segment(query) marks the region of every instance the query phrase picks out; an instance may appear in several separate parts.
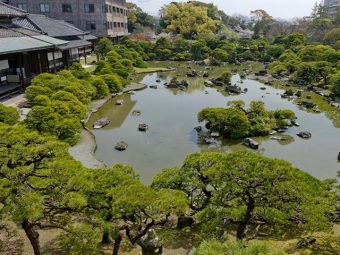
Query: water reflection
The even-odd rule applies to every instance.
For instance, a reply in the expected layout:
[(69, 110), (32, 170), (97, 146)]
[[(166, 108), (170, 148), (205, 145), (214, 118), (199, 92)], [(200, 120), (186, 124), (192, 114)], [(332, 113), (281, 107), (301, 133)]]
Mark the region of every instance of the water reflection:
[[(146, 89), (138, 92), (134, 95), (124, 94), (112, 99), (108, 104), (93, 115), (88, 125), (91, 130), (92, 124), (97, 118), (108, 116), (112, 122), (101, 130), (93, 130), (98, 146), (96, 156), (110, 166), (116, 163), (131, 165), (140, 175), (143, 183), (149, 183), (152, 176), (166, 167), (180, 166), (187, 155), (195, 151), (209, 151), (228, 152), (240, 150), (250, 150), (263, 155), (288, 160), (295, 166), (321, 179), (336, 177), (336, 172), (340, 167), (337, 157), (339, 149), (340, 130), (334, 127), (332, 122), (326, 117), (324, 113), (316, 114), (312, 112), (300, 110), (293, 100), (281, 99), (280, 94), (285, 91), (278, 86), (267, 86), (252, 80), (244, 80), (244, 83), (240, 83), (240, 76), (235, 74), (232, 78), (232, 84), (237, 84), (243, 89), (247, 88), (249, 92), (238, 95), (230, 95), (220, 87), (204, 87), (205, 77), (185, 77), (186, 65), (175, 71), (138, 75), (134, 75), (134, 80), (149, 85), (158, 85), (158, 89)], [(242, 145), (243, 139), (236, 140), (217, 138), (213, 144), (198, 143), (199, 136), (194, 127), (203, 124), (197, 122), (197, 113), (205, 107), (227, 107), (228, 100), (243, 100), (248, 108), (251, 101), (256, 100), (263, 100), (266, 108), (271, 110), (282, 109), (290, 109), (296, 113), (300, 127), (291, 127), (283, 134), (274, 134), (278, 136), (288, 136), (288, 140), (274, 140), (267, 136), (254, 138), (259, 144), (259, 150), (252, 150)], [(189, 87), (187, 91), (166, 88), (162, 85), (177, 74), (180, 80), (185, 78), (189, 83)], [(128, 150), (122, 152), (114, 149), (115, 144), (123, 140), (129, 144)], [(311, 132), (313, 136), (307, 140), (297, 137), (296, 133), (305, 130)], [(227, 67), (215, 68), (209, 79), (218, 76)], [(145, 132), (139, 132), (137, 126), (142, 123), (149, 124), (149, 129)], [(131, 115), (134, 109), (141, 109), (141, 116)], [(115, 101), (123, 98), (124, 104), (120, 106), (115, 105)], [(195, 70), (203, 72), (205, 67), (195, 66)], [(162, 81), (157, 83), (157, 78)], [(265, 90), (259, 89), (266, 86)], [(169, 64), (159, 63), (168, 66)]]

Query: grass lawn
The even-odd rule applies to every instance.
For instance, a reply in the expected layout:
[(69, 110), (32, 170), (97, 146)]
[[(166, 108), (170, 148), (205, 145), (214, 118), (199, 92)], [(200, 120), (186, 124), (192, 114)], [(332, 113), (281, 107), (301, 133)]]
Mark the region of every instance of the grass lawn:
[(85, 70), (89, 72), (93, 72), (95, 70), (96, 66), (97, 65), (92, 65), (88, 67), (84, 67)]
[[(86, 60), (87, 65), (89, 65), (91, 62), (96, 61), (97, 63), (97, 57), (95, 56), (89, 56), (91, 57), (87, 57)], [(81, 65), (85, 65), (85, 59), (81, 59), (80, 62)]]

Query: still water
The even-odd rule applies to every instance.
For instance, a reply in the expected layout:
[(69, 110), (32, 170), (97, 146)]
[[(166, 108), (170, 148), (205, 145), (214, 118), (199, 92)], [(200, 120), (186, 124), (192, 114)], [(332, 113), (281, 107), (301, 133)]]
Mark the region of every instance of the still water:
[[(259, 149), (253, 151), (269, 157), (283, 159), (291, 162), (293, 166), (305, 171), (320, 179), (335, 178), (340, 167), (337, 157), (340, 147), (340, 130), (334, 126), (331, 120), (326, 117), (324, 113), (317, 114), (300, 109), (292, 100), (281, 99), (280, 95), (284, 90), (264, 85), (254, 80), (245, 80), (241, 85), (239, 75), (232, 76), (232, 84), (237, 83), (242, 89), (247, 88), (248, 93), (237, 95), (231, 95), (222, 91), (221, 87), (207, 88), (203, 83), (206, 78), (199, 77), (195, 78), (184, 76), (188, 70), (185, 64), (181, 64), (177, 71), (137, 75), (133, 79), (149, 86), (158, 85), (157, 89), (148, 88), (133, 95), (127, 94), (119, 95), (111, 100), (107, 104), (91, 117), (88, 126), (96, 137), (98, 147), (95, 155), (108, 166), (118, 163), (129, 165), (140, 174), (142, 182), (148, 184), (153, 176), (164, 168), (180, 166), (187, 155), (192, 152), (199, 151), (208, 151), (229, 152), (239, 150), (250, 150), (242, 144), (243, 139), (235, 140), (218, 138), (216, 142), (210, 145), (199, 143), (198, 135), (194, 127), (205, 124), (197, 122), (197, 113), (205, 107), (227, 107), (227, 102), (231, 100), (243, 100), (248, 108), (250, 102), (254, 100), (262, 100), (265, 104), (266, 109), (292, 109), (298, 118), (299, 127), (291, 127), (283, 134), (291, 136), (291, 140), (283, 141), (271, 140), (269, 136), (252, 138), (259, 143)], [(185, 79), (190, 83), (187, 91), (165, 88), (163, 84), (179, 74), (178, 79)], [(110, 117), (110, 124), (101, 129), (92, 130), (92, 125), (95, 120), (105, 116)], [(128, 142), (128, 148), (124, 151), (117, 151), (114, 147), (120, 141)], [(302, 139), (295, 134), (300, 131), (309, 131), (312, 135), (311, 139)], [(149, 129), (145, 132), (138, 131), (138, 125), (143, 123), (149, 124)], [(227, 67), (221, 67), (209, 72), (216, 76)], [(141, 116), (132, 116), (132, 111), (136, 109), (141, 110)], [(205, 67), (199, 67), (193, 64), (192, 68), (198, 71), (204, 71)], [(124, 105), (115, 105), (115, 101), (124, 99)], [(161, 83), (156, 83), (156, 79), (161, 79)], [(260, 87), (267, 87), (261, 91)]]

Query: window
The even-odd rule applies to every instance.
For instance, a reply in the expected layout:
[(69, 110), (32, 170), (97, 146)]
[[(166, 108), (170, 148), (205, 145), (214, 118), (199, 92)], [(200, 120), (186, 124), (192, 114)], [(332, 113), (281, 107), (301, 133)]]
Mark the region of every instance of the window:
[(17, 6), (18, 8), (23, 10), (26, 11), (27, 11), (27, 4), (23, 3), (23, 4), (18, 3), (20, 4), (17, 4)]
[(110, 4), (109, 7), (109, 12), (112, 13), (112, 9)]
[(113, 23), (114, 27), (117, 27), (117, 22), (115, 22)]
[(94, 13), (94, 4), (84, 4), (85, 13)]
[(40, 12), (43, 13), (49, 13), (50, 11), (50, 5), (48, 4), (40, 4)]
[(65, 13), (72, 13), (72, 6), (69, 4), (62, 4), (62, 11)]
[(86, 30), (96, 30), (96, 25), (94, 21), (86, 21)]
[(108, 5), (107, 4), (103, 4), (102, 7), (102, 12), (104, 13), (108, 13)]

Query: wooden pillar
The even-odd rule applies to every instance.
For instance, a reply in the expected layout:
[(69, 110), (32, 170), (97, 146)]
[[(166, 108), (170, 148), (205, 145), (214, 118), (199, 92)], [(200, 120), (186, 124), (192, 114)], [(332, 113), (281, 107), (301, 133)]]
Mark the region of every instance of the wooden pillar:
[(53, 59), (54, 69), (54, 74), (56, 74), (56, 62), (54, 53), (54, 49), (52, 52)]
[(20, 75), (20, 79), (22, 88), (25, 90), (25, 83), (23, 71), (22, 62), (22, 51), (19, 55), (19, 61)]
[(49, 62), (48, 61), (48, 51), (46, 48), (45, 52), (45, 56), (46, 58), (45, 62), (47, 66), (46, 65), (47, 71), (48, 72), (50, 72)]
[(85, 65), (87, 65), (86, 54), (86, 52), (85, 45), (83, 51), (84, 49), (84, 55)]

